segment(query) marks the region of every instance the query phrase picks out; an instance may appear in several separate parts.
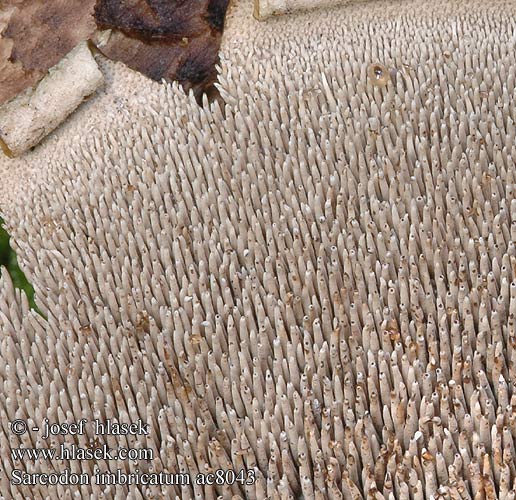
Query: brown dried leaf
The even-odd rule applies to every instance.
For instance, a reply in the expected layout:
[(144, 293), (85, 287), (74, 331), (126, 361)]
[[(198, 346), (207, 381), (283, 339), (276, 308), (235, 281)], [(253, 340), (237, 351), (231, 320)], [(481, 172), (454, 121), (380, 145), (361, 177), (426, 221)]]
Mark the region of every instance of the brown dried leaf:
[(104, 29), (117, 29), (132, 37), (151, 40), (165, 39), (200, 34), (204, 27), (205, 22), (198, 14), (205, 10), (206, 0), (192, 0), (188, 1), (174, 0), (100, 0), (95, 7), (95, 18), (98, 26)]
[(157, 81), (164, 79), (181, 83), (187, 92), (191, 88), (198, 98), (205, 92), (209, 91), (216, 78), (215, 64), (218, 60), (218, 53), (228, 0), (195, 0), (187, 1), (171, 0), (98, 0), (95, 9), (95, 17), (100, 28), (115, 29), (107, 44), (100, 49), (109, 58), (117, 60)]
[(44, 77), (49, 68), (56, 64), (80, 42), (89, 38), (97, 28), (92, 16), (95, 0), (0, 0), (0, 105), (9, 100), (28, 87), (33, 86)]
[(149, 44), (136, 39), (130, 38), (120, 32), (114, 32), (110, 38), (108, 43), (99, 50), (110, 59), (121, 61), (129, 67), (146, 75), (154, 80), (159, 81), (163, 78), (168, 81), (177, 81), (182, 84), (186, 91), (193, 89), (195, 95), (199, 96), (210, 87), (216, 78), (215, 64), (218, 60), (218, 50), (220, 43), (220, 37), (212, 36), (205, 38), (198, 37), (183, 43), (157, 43)]

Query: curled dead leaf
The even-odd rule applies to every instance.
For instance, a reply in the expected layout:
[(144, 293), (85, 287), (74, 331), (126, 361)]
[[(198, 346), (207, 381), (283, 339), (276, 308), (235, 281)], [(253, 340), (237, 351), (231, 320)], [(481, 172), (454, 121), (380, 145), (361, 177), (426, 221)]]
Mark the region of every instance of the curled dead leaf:
[(198, 99), (205, 92), (209, 92), (216, 78), (215, 66), (218, 61), (218, 53), (228, 0), (197, 0), (186, 2), (175, 0), (168, 2), (160, 0), (98, 0), (95, 9), (95, 18), (100, 28), (109, 28), (114, 30), (107, 44), (101, 48), (102, 53), (111, 59), (117, 60), (157, 81), (164, 79), (168, 81), (178, 81), (186, 91), (192, 89)]

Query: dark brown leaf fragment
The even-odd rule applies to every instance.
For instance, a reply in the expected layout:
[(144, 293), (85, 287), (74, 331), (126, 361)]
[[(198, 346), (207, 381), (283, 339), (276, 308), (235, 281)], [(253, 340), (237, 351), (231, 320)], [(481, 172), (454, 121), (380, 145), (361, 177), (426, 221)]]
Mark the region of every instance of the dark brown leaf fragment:
[(218, 61), (218, 53), (228, 0), (170, 0), (98, 0), (95, 7), (95, 18), (99, 27), (103, 29), (110, 28), (114, 31), (107, 44), (100, 49), (107, 57), (117, 60), (157, 81), (164, 79), (181, 83), (186, 91), (192, 89), (197, 98), (211, 89), (216, 78), (215, 66)]
[(224, 25), (225, 16), (229, 2), (229, 0), (210, 0), (208, 4), (207, 11), (206, 19), (213, 29), (222, 33)]
[(206, 9), (207, 0), (100, 0), (95, 7), (95, 18), (98, 26), (104, 29), (117, 29), (129, 36), (145, 40), (167, 40), (179, 37), (190, 36), (201, 33), (205, 27), (204, 22), (199, 13)]
[(49, 68), (56, 64), (80, 42), (89, 38), (96, 29), (96, 25), (92, 16), (95, 0), (0, 0), (0, 105), (13, 98), (28, 87), (33, 86), (44, 77)]

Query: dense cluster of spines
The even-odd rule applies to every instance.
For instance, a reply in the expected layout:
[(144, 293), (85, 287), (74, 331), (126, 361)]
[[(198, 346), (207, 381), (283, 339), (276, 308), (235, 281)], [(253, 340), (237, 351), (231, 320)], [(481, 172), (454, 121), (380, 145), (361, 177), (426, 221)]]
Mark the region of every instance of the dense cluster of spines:
[[(428, 6), (416, 15), (402, 4), (359, 7), (250, 25), (249, 6), (246, 1), (229, 15), (221, 67), (219, 101), (200, 108), (175, 87), (156, 87), (110, 63), (103, 62), (109, 88), (71, 123), (24, 166), (24, 181), (16, 180), (21, 164), (11, 162), (0, 201), (46, 320), (28, 311), (26, 300), (2, 277), (0, 368), (1, 449), (19, 445), (4, 423), (15, 418), (66, 420), (115, 418), (128, 422), (141, 418), (152, 425), (150, 436), (123, 440), (107, 437), (107, 445), (154, 449), (154, 461), (97, 463), (102, 470), (200, 472), (221, 468), (254, 468), (258, 479), (253, 486), (169, 487), (165, 495), (183, 498), (392, 498), (513, 499), (516, 491), (516, 359), (516, 284), (515, 109), (513, 34), (515, 26), (506, 3)], [(160, 498), (160, 488), (116, 487), (104, 492), (105, 498)], [(65, 488), (13, 488), (1, 474), (0, 491), (64, 499)], [(95, 463), (46, 462), (23, 465), (32, 470), (61, 470), (67, 466), (92, 472)], [(380, 65), (390, 73), (384, 85), (373, 85), (368, 74), (370, 65)], [(82, 488), (81, 497), (101, 498), (98, 486)], [(1, 457), (4, 473), (15, 467), (7, 453)], [(43, 442), (33, 435), (21, 439), (29, 447)], [(94, 445), (92, 434), (79, 438), (81, 446)]]

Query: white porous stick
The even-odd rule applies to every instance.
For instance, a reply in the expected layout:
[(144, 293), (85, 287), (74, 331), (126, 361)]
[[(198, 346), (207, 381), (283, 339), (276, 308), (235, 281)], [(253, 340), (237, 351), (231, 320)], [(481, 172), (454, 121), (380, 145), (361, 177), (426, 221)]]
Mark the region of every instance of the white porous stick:
[(272, 16), (286, 14), (294, 12), (318, 8), (326, 8), (350, 3), (352, 0), (255, 0), (254, 5), (254, 15), (257, 19), (262, 20)]
[(85, 98), (93, 93), (103, 82), (103, 76), (96, 62), (91, 53), (87, 42), (81, 42), (56, 65), (50, 69), (48, 73), (36, 87), (28, 89), (18, 96), (0, 108), (0, 145), (6, 154), (10, 156), (18, 156), (37, 144), (67, 118), (80, 104)]

